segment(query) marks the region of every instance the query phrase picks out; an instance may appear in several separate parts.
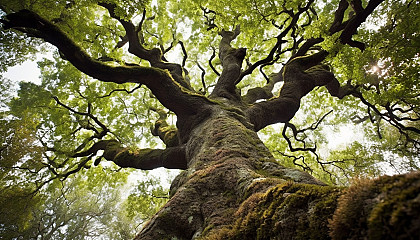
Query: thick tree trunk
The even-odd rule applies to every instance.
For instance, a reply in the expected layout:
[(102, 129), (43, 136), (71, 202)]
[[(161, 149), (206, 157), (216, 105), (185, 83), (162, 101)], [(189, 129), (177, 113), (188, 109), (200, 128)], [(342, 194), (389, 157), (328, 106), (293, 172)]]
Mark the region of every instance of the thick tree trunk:
[[(97, 137), (99, 141), (86, 151), (76, 153), (72, 157), (90, 156), (100, 150), (104, 150), (103, 157), (123, 167), (146, 169), (161, 167), (187, 169), (174, 180), (171, 191), (171, 199), (144, 227), (135, 239), (344, 239), (420, 239), (420, 174), (418, 173), (361, 181), (349, 189), (327, 186), (304, 172), (280, 166), (257, 136), (256, 131), (274, 123), (289, 121), (299, 108), (301, 98), (318, 86), (325, 86), (331, 95), (340, 98), (350, 95), (357, 97), (367, 105), (381, 114), (375, 107), (370, 105), (352, 85), (342, 87), (332, 73), (322, 63), (329, 52), (320, 51), (311, 55), (306, 55), (310, 48), (323, 40), (319, 38), (309, 40), (303, 44), (266, 88), (252, 91), (243, 100), (236, 86), (244, 76), (249, 74), (264, 62), (272, 60), (274, 52), (279, 50), (284, 38), (298, 21), (300, 15), (308, 10), (313, 1), (308, 1), (293, 17), (289, 26), (278, 37), (278, 43), (268, 57), (242, 72), (241, 68), (246, 52), (244, 48), (234, 49), (230, 43), (241, 33), (238, 25), (233, 32), (222, 30), (219, 54), (223, 70), (210, 96), (206, 97), (197, 93), (182, 76), (182, 68), (176, 64), (169, 64), (165, 62), (159, 49), (145, 49), (139, 41), (134, 24), (115, 15), (113, 4), (101, 3), (123, 26), (129, 38), (129, 52), (150, 62), (151, 67), (135, 66), (111, 66), (93, 59), (59, 28), (37, 14), (28, 10), (11, 13), (1, 20), (4, 29), (13, 28), (40, 38), (56, 46), (61, 52), (76, 68), (92, 77), (105, 82), (124, 83), (131, 82), (146, 85), (162, 104), (178, 116), (177, 131), (163, 133), (157, 123), (153, 132), (163, 139), (168, 148), (164, 150), (145, 149), (135, 153), (123, 148), (118, 141), (102, 139), (109, 130), (92, 116), (87, 113), (103, 130)], [(369, 15), (384, 0), (372, 0), (363, 8), (360, 1), (351, 1), (357, 14), (343, 23), (343, 17), (349, 5), (346, 0), (341, 0), (330, 33), (341, 31), (340, 41), (363, 50), (365, 45), (352, 39), (353, 35)], [(270, 99), (272, 87), (279, 81), (284, 82), (279, 96)], [(397, 123), (400, 131), (408, 129), (418, 132)], [(179, 135), (179, 141), (170, 141), (174, 135)], [(255, 100), (269, 98), (261, 103)]]
[(135, 239), (331, 239), (360, 239), (364, 238), (375, 239), (395, 238), (418, 239), (420, 230), (420, 174), (391, 177), (384, 177), (374, 181), (361, 182), (350, 189), (327, 186), (304, 172), (283, 167), (277, 164), (269, 151), (259, 139), (251, 124), (237, 111), (214, 107), (211, 111), (210, 117), (194, 128), (189, 135), (186, 151), (189, 167), (174, 180), (171, 191), (172, 198), (150, 221)]

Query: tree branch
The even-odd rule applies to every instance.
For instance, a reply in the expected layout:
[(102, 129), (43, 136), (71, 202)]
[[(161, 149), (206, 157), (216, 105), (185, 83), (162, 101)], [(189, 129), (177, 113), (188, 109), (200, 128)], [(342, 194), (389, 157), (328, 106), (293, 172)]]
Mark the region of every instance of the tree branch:
[[(56, 103), (73, 113), (78, 115), (85, 116), (86, 116), (93, 120), (97, 125), (101, 127), (103, 131), (102, 130), (100, 136), (98, 136), (99, 138), (103, 136), (107, 133), (110, 132), (108, 128), (101, 122), (99, 120), (96, 116), (93, 115), (89, 112), (80, 112), (73, 109), (59, 101), (58, 97), (54, 96), (53, 95), (53, 99), (57, 102)], [(97, 133), (99, 132), (97, 131), (96, 131)]]
[(128, 90), (124, 88), (125, 89), (114, 89), (107, 94), (102, 96), (97, 97), (99, 98), (104, 98), (109, 97), (115, 92), (127, 92), (125, 93), (130, 94), (132, 93), (141, 87), (143, 85), (137, 85), (137, 86), (132, 89), (133, 90)]
[(338, 82), (332, 73), (328, 71), (328, 67), (319, 63), (329, 54), (325, 51), (321, 51), (309, 56), (295, 58), (285, 65), (283, 72), (283, 77), (284, 83), (279, 96), (268, 101), (257, 103), (248, 108), (247, 113), (250, 118), (250, 122), (254, 124), (254, 129), (257, 131), (265, 127), (265, 126), (279, 122), (287, 122), (293, 117), (300, 106), (300, 99), (316, 87), (330, 84), (333, 82)]
[(87, 150), (73, 155), (72, 157), (81, 157), (96, 154), (100, 150), (104, 150), (103, 157), (107, 160), (112, 161), (119, 166), (125, 168), (133, 168), (145, 170), (150, 170), (162, 167), (173, 169), (187, 169), (187, 163), (185, 157), (185, 147), (183, 146), (168, 148), (164, 150), (160, 149), (146, 149), (132, 150), (122, 147), (118, 141), (114, 140), (103, 140), (94, 144)]
[(151, 128), (152, 135), (157, 136), (162, 140), (167, 147), (174, 147), (179, 145), (178, 132), (178, 131), (175, 127), (171, 126), (166, 122), (167, 118), (167, 114), (163, 109), (149, 108), (159, 114), (159, 119), (155, 122), (154, 127)]
[(115, 10), (117, 7), (115, 4), (103, 2), (101, 2), (97, 4), (107, 9), (111, 17), (112, 17), (119, 21), (123, 26), (126, 32), (127, 38), (128, 36), (129, 47), (128, 51), (138, 57), (146, 60), (150, 62), (151, 66), (163, 69), (166, 69), (170, 71), (174, 80), (180, 84), (187, 89), (192, 90), (191, 86), (189, 84), (183, 77), (183, 71), (182, 67), (178, 64), (170, 63), (163, 61), (163, 56), (162, 51), (158, 48), (154, 48), (150, 50), (144, 48), (139, 37), (138, 31), (141, 31), (141, 25), (139, 25), (139, 29), (137, 31), (134, 24), (130, 21), (125, 20), (121, 18), (115, 14)]
[[(260, 99), (268, 99), (273, 97), (272, 91), (276, 83), (283, 81), (283, 75), (284, 67), (277, 73), (271, 74), (266, 85), (263, 87), (258, 87), (248, 90), (247, 94), (243, 97), (243, 101), (249, 104), (253, 103)], [(323, 41), (323, 38), (312, 38), (305, 41), (299, 49), (289, 60), (289, 62), (297, 57), (304, 56), (309, 49), (314, 46), (314, 45)], [(263, 63), (261, 67), (271, 64), (267, 62)], [(269, 55), (266, 59), (260, 61), (268, 61)], [(270, 63), (274, 63), (275, 59)], [(274, 48), (271, 51), (273, 52)]]
[(296, 26), (301, 15), (302, 14), (308, 11), (311, 5), (313, 4), (314, 0), (309, 0), (303, 8), (299, 7), (299, 11), (295, 14), (294, 15), (293, 10), (289, 11), (284, 11), (287, 12), (291, 16), (291, 20), (287, 27), (276, 37), (277, 40), (275, 45), (272, 48), (269, 53), (265, 58), (260, 60), (253, 64), (248, 68), (244, 71), (241, 74), (236, 82), (237, 85), (245, 76), (250, 74), (258, 67), (262, 65), (270, 62), (273, 61), (275, 53), (280, 51), (281, 47), (282, 44), (288, 42), (282, 39), (287, 36), (287, 34), (291, 31), (295, 31)]
[(203, 88), (202, 89), (202, 93), (206, 94), (207, 92), (207, 87), (205, 81), (205, 75), (206, 73), (204, 68), (200, 65), (198, 61), (196, 61), (196, 63), (198, 67), (201, 71), (202, 72), (201, 75), (201, 80)]
[[(362, 51), (365, 49), (364, 43), (359, 42), (352, 39), (352, 36), (356, 33), (358, 28), (375, 9), (375, 8), (385, 0), (373, 0), (369, 1), (368, 5), (363, 9), (361, 5), (360, 1), (354, 0), (356, 1), (351, 1), (352, 7), (355, 9), (356, 13), (353, 17), (349, 19), (344, 28), (340, 36), (341, 43), (350, 45), (350, 46), (358, 48)], [(338, 30), (338, 28), (333, 30)], [(340, 5), (342, 1), (341, 0)]]
[(212, 47), (212, 54), (209, 60), (209, 65), (210, 67), (217, 76), (220, 76), (220, 74), (213, 65), (212, 62), (212, 61), (215, 57), (216, 56), (215, 51), (216, 53), (215, 48)]
[(178, 114), (187, 114), (185, 115), (195, 114), (197, 108), (201, 105), (210, 103), (206, 99), (195, 94), (190, 94), (186, 91), (177, 83), (167, 71), (153, 67), (131, 66), (110, 66), (93, 59), (83, 50), (76, 44), (62, 31), (57, 27), (41, 17), (37, 14), (28, 10), (21, 10), (21, 11), (7, 15), (6, 18), (1, 20), (5, 29), (13, 28), (36, 37), (41, 38), (57, 47), (67, 59), (78, 69), (88, 75), (104, 82), (113, 82), (119, 84), (129, 82), (137, 83), (146, 85), (165, 107)]
[(246, 49), (244, 48), (234, 49), (236, 48), (231, 47), (231, 42), (239, 35), (240, 31), (240, 26), (238, 25), (233, 32), (223, 30), (218, 34), (222, 36), (222, 39), (219, 45), (219, 57), (223, 66), (223, 70), (212, 93), (209, 97), (224, 97), (230, 99), (238, 99), (239, 97), (236, 91), (236, 82), (240, 74), (241, 70), (241, 66), (243, 61), (246, 54)]

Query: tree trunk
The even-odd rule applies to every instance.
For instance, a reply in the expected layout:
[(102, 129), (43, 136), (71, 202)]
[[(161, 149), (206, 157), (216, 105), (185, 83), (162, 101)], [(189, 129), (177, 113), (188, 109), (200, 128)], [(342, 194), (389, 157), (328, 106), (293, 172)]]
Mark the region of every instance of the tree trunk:
[[(358, 98), (378, 114), (382, 114), (375, 106), (367, 102), (357, 88), (349, 84), (343, 87), (323, 62), (329, 53), (323, 49), (308, 56), (308, 51), (316, 44), (322, 42), (322, 38), (306, 40), (278, 73), (267, 87), (252, 91), (243, 99), (236, 86), (243, 78), (266, 61), (272, 61), (274, 52), (279, 51), (284, 38), (298, 21), (300, 15), (309, 10), (313, 0), (294, 13), (289, 27), (277, 37), (278, 42), (267, 58), (242, 71), (241, 67), (246, 55), (246, 48), (233, 48), (230, 43), (241, 33), (239, 25), (232, 31), (220, 31), (219, 57), (223, 70), (212, 92), (208, 97), (195, 92), (183, 75), (180, 65), (166, 63), (159, 49), (145, 49), (139, 41), (134, 24), (115, 15), (115, 5), (106, 3), (101, 3), (123, 26), (129, 38), (129, 52), (149, 62), (151, 67), (135, 66), (112, 66), (93, 59), (59, 28), (37, 14), (28, 10), (11, 13), (1, 21), (4, 29), (13, 28), (44, 40), (56, 46), (65, 57), (78, 69), (88, 75), (104, 82), (145, 84), (164, 107), (178, 115), (177, 131), (162, 132), (164, 125), (158, 123), (152, 131), (168, 145), (166, 150), (143, 149), (137, 152), (132, 152), (122, 146), (118, 141), (102, 139), (110, 130), (89, 113), (72, 112), (90, 117), (102, 130), (94, 137), (98, 140), (88, 150), (73, 154), (74, 158), (92, 156), (99, 150), (104, 150), (103, 157), (122, 167), (132, 167), (140, 169), (151, 169), (159, 167), (186, 169), (174, 181), (171, 188), (171, 199), (144, 227), (135, 239), (346, 239), (420, 239), (420, 173), (415, 173), (362, 181), (347, 189), (327, 186), (306, 173), (280, 166), (257, 136), (257, 131), (273, 123), (287, 123), (299, 109), (302, 97), (318, 86), (325, 86), (331, 95), (340, 98), (351, 95)], [(365, 45), (352, 39), (358, 28), (383, 0), (372, 0), (363, 8), (359, 9), (362, 1), (350, 1), (358, 6), (355, 16), (343, 23), (343, 17), (349, 5), (346, 0), (341, 0), (330, 31), (331, 35), (342, 30), (340, 42), (363, 50)], [(271, 98), (270, 94), (275, 82), (284, 81), (279, 96)], [(401, 132), (408, 129), (418, 134), (418, 129), (391, 122)], [(73, 170), (57, 177), (65, 177), (77, 170)], [(176, 141), (170, 141), (171, 136), (180, 136)], [(78, 164), (80, 170), (88, 161)]]
[(260, 140), (255, 132), (237, 109), (213, 107), (209, 118), (200, 123), (190, 132), (186, 147), (188, 168), (175, 179), (171, 187), (171, 199), (147, 224), (135, 239), (332, 239), (414, 239), (418, 239), (420, 230), (420, 177), (419, 173), (392, 177), (384, 177), (371, 181), (362, 181), (349, 189), (328, 186), (304, 172), (279, 166), (272, 155)]

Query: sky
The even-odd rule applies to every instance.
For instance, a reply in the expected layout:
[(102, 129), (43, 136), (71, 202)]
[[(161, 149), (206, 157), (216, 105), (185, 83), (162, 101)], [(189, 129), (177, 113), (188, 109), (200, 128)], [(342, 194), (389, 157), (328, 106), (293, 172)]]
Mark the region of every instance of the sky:
[(40, 75), (40, 71), (37, 66), (36, 62), (32, 61), (25, 61), (23, 64), (12, 67), (8, 69), (8, 71), (2, 74), (3, 76), (4, 77), (17, 82), (20, 81), (28, 81), (38, 84), (42, 83), (39, 77)]

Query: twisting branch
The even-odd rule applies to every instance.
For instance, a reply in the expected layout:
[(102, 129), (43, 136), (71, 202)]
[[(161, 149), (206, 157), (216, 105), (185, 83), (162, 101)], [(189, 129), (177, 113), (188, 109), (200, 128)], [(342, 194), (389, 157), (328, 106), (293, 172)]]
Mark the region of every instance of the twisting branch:
[(310, 38), (305, 41), (298, 50), (289, 60), (290, 61), (294, 59), (295, 58), (303, 56), (315, 45), (325, 40), (322, 38)]
[(7, 15), (5, 18), (0, 20), (3, 24), (5, 30), (12, 28), (39, 38), (41, 38), (57, 47), (64, 56), (69, 61), (79, 70), (92, 77), (105, 82), (123, 83), (130, 82), (146, 85), (164, 106), (177, 114), (186, 115), (195, 114), (198, 107), (209, 103), (206, 99), (196, 94), (191, 94), (181, 88), (179, 84), (174, 82), (173, 76), (166, 71), (155, 67), (129, 66), (120, 66), (114, 67), (93, 59), (56, 26), (41, 17), (37, 14), (28, 10), (23, 10)]
[[(297, 138), (297, 134), (298, 132), (295, 126), (292, 124), (288, 122), (284, 125), (282, 132), (282, 135), (287, 142), (289, 147), (289, 150), (293, 152), (300, 151), (309, 151), (313, 153), (317, 152), (316, 151), (316, 146), (314, 147), (307, 148), (306, 146), (306, 142), (303, 140)], [(297, 141), (302, 142), (304, 146), (302, 147), (296, 147), (298, 148), (293, 147), (292, 143), (286, 133), (287, 129), (288, 128), (292, 129), (294, 137)]]
[[(294, 152), (297, 151), (309, 151), (315, 154), (316, 154), (316, 146), (307, 148), (304, 139), (299, 139), (297, 134), (304, 133), (307, 131), (312, 131), (316, 130), (321, 123), (327, 116), (333, 112), (333, 110), (330, 110), (330, 111), (326, 113), (317, 121), (310, 126), (302, 129), (297, 129), (295, 125), (289, 122), (286, 122), (283, 129), (282, 134), (283, 136), (286, 140), (289, 146), (290, 151)], [(303, 144), (303, 148), (295, 148), (293, 147), (289, 137), (286, 134), (287, 128), (289, 128), (292, 130), (293, 136), (295, 140), (302, 143)]]
[[(365, 44), (361, 42), (353, 40), (352, 37), (356, 33), (358, 28), (375, 9), (375, 8), (385, 0), (370, 0), (365, 8), (362, 7), (360, 0), (355, 0), (349, 1), (345, 0), (341, 0), (338, 8), (335, 14), (335, 18), (329, 30), (331, 34), (338, 32), (342, 30), (339, 38), (341, 43), (350, 45), (350, 46), (358, 48), (362, 51), (365, 49)], [(351, 15), (348, 21), (343, 22), (345, 10), (351, 5), (355, 13), (352, 17)]]
[[(57, 176), (62, 177), (65, 173), (69, 171), (69, 170), (63, 172), (59, 174), (55, 172), (53, 168), (60, 168), (64, 167), (74, 153), (81, 151), (89, 145), (95, 139), (101, 139), (105, 137), (110, 131), (103, 123), (99, 121), (99, 119), (92, 114), (91, 111), (90, 103), (88, 103), (88, 109), (87, 113), (83, 112), (77, 111), (73, 109), (59, 101), (57, 97), (53, 97), (58, 104), (76, 115), (85, 116), (91, 119), (98, 125), (103, 129), (99, 131), (88, 122), (86, 126), (81, 126), (78, 130), (83, 128), (85, 129), (94, 131), (95, 134), (83, 140), (83, 142), (75, 149), (74, 149), (72, 153), (68, 153), (52, 148), (48, 148), (46, 144), (42, 140), (41, 142), (47, 150), (62, 154), (68, 157), (61, 163), (57, 163), (55, 160), (51, 160), (48, 156), (44, 155), (48, 161), (48, 166), (51, 166), (50, 170)], [(94, 155), (88, 157), (88, 160), (80, 162), (82, 166), (77, 168), (79, 172), (82, 167), (86, 166), (86, 164)], [(74, 164), (67, 169), (71, 169), (77, 164)], [(96, 166), (99, 162), (95, 161)], [(100, 158), (96, 160), (100, 160)]]
[[(388, 118), (394, 119), (399, 122), (404, 121), (410, 121), (414, 122), (416, 121), (420, 121), (420, 117), (418, 118), (406, 117), (402, 117), (395, 115), (394, 111), (398, 111), (402, 113), (407, 113), (413, 111), (410, 109), (404, 110), (400, 108), (393, 108), (391, 107), (389, 102), (384, 106), (387, 112), (386, 115), (390, 117)], [(414, 129), (412, 131), (416, 132), (417, 131)], [(418, 132), (416, 133), (420, 133), (420, 132)]]
[(389, 103), (385, 104), (385, 109), (387, 109), (387, 112), (383, 113), (373, 104), (369, 103), (363, 96), (363, 94), (359, 91), (353, 90), (351, 94), (353, 96), (360, 99), (363, 103), (375, 112), (375, 114), (376, 114), (389, 123), (394, 126), (402, 132), (403, 132), (408, 136), (404, 131), (410, 131), (414, 133), (420, 134), (420, 129), (416, 128), (417, 127), (406, 126), (399, 122), (395, 115), (393, 113), (392, 109), (389, 108)]
[(66, 179), (73, 174), (77, 173), (78, 172), (84, 168), (88, 168), (87, 163), (91, 160), (94, 155), (90, 154), (91, 155), (87, 155), (80, 161), (75, 163), (70, 166), (65, 170), (61, 172), (56, 171), (56, 169), (54, 169), (53, 165), (45, 163), (43, 163), (49, 170), (54, 176), (51, 177), (44, 181), (43, 180), (40, 184), (37, 180), (36, 184), (37, 186), (32, 193), (34, 193), (38, 192), (41, 188), (45, 186), (52, 181), (57, 179), (62, 181)]
[[(343, 22), (345, 10), (350, 6), (347, 0), (341, 0), (339, 6), (335, 13), (335, 18), (333, 23), (330, 28), (330, 34), (343, 30), (343, 31), (340, 37), (340, 41), (345, 44), (347, 43), (351, 46), (360, 48), (362, 51), (364, 48), (364, 44), (355, 41), (351, 39), (352, 35), (355, 34), (357, 29), (366, 19), (372, 12), (383, 0), (371, 0), (365, 9), (363, 9), (359, 1), (352, 1), (350, 5), (355, 9), (356, 15), (352, 17), (349, 21)], [(291, 16), (292, 20), (286, 29), (277, 36), (277, 42), (270, 52), (270, 54), (264, 59), (259, 61), (243, 72), (242, 75), (251, 73), (256, 66), (265, 64), (273, 60), (273, 52), (276, 48), (280, 52), (280, 47), (279, 40), (289, 32), (294, 36), (297, 20), (302, 13), (307, 12), (310, 8), (310, 2), (304, 7), (299, 7), (299, 13), (286, 12)], [(355, 87), (351, 86), (349, 82), (345, 87), (340, 87), (339, 82), (334, 80), (326, 84), (326, 86), (331, 95), (340, 98), (340, 99), (350, 94), (354, 91)], [(296, 58), (304, 56), (308, 50), (316, 44), (322, 42), (323, 38), (314, 38), (306, 41), (293, 56), (289, 59), (289, 63)], [(260, 99), (265, 97), (266, 93), (270, 92), (266, 89), (275, 85), (269, 81), (267, 86), (263, 87), (265, 91), (258, 89), (259, 94), (261, 94)], [(258, 99), (253, 91), (249, 91), (253, 96), (245, 96), (245, 102), (251, 103)], [(318, 75), (318, 79), (327, 77), (327, 72), (319, 72), (312, 76)], [(294, 37), (293, 39), (293, 45), (292, 49), (296, 49), (299, 43)], [(283, 68), (277, 75), (282, 75)], [(307, 13), (309, 17), (311, 15)], [(278, 76), (277, 79), (281, 79)]]
[(115, 4), (103, 2), (101, 2), (97, 4), (107, 9), (111, 17), (117, 19), (123, 26), (125, 30), (128, 37), (129, 47), (128, 51), (138, 57), (149, 61), (152, 66), (157, 68), (166, 69), (170, 71), (175, 81), (176, 81), (184, 87), (192, 91), (192, 89), (188, 82), (183, 78), (183, 70), (181, 66), (174, 63), (170, 63), (163, 61), (163, 55), (162, 51), (158, 48), (154, 48), (150, 50), (145, 49), (139, 36), (139, 31), (141, 31), (141, 28), (136, 29), (135, 25), (130, 21), (125, 20), (121, 18), (115, 14), (115, 10), (117, 7)]
[(207, 89), (205, 81), (205, 75), (206, 73), (204, 68), (200, 65), (198, 61), (196, 61), (196, 63), (198, 67), (201, 71), (202, 72), (201, 75), (201, 80), (203, 87), (202, 93), (203, 92), (205, 94), (207, 93)]
[[(391, 104), (387, 103), (383, 106), (379, 106), (385, 108), (385, 111), (381, 111), (378, 106), (375, 105), (366, 100), (361, 92), (357, 89), (353, 89), (350, 94), (355, 97), (359, 99), (364, 104), (368, 107), (368, 114), (369, 118), (372, 123), (376, 124), (376, 130), (380, 139), (383, 136), (380, 132), (380, 120), (384, 120), (396, 129), (397, 129), (401, 136), (405, 138), (405, 144), (412, 143), (414, 151), (420, 151), (420, 141), (414, 137), (413, 139), (412, 134), (420, 134), (420, 129), (414, 126), (410, 126), (409, 124), (405, 125), (404, 124), (405, 121), (409, 121), (411, 120), (401, 118), (395, 114), (395, 110), (391, 108)], [(417, 121), (419, 120), (413, 119)]]
[(281, 50), (281, 46), (282, 44), (288, 42), (283, 39), (291, 32), (289, 31), (295, 31), (296, 26), (301, 15), (309, 10), (311, 5), (313, 4), (314, 0), (311, 0), (307, 2), (307, 4), (303, 7), (299, 7), (299, 9), (297, 13), (293, 13), (293, 10), (289, 11), (283, 11), (291, 16), (291, 20), (289, 24), (287, 26), (276, 38), (277, 39), (276, 43), (272, 48), (269, 53), (264, 59), (260, 60), (253, 64), (244, 71), (241, 74), (236, 83), (237, 84), (246, 76), (250, 74), (258, 67), (264, 64), (271, 62), (274, 58), (274, 54), (280, 52)]
[(110, 132), (108, 128), (101, 122), (99, 120), (96, 116), (93, 115), (89, 112), (80, 112), (73, 109), (59, 101), (58, 97), (54, 96), (53, 95), (53, 99), (57, 102), (56, 103), (73, 113), (78, 115), (85, 116), (93, 120), (96, 124), (102, 128), (102, 130), (100, 134), (102, 136), (98, 136), (96, 137), (100, 138), (104, 136), (109, 132)]
[[(291, 158), (294, 165), (299, 167), (303, 169), (302, 170), (310, 172), (314, 172), (313, 171), (309, 165), (305, 162), (305, 157), (303, 156), (299, 156), (299, 157), (292, 155), (285, 154), (284, 152), (280, 151), (276, 151), (276, 152), (285, 157)], [(297, 161), (300, 160), (301, 160), (302, 164)]]
[(241, 48), (237, 49), (232, 47), (231, 43), (240, 33), (240, 27), (238, 24), (234, 30), (235, 31), (227, 31), (223, 30), (218, 34), (223, 37), (219, 45), (219, 58), (222, 64), (223, 70), (212, 93), (209, 97), (223, 97), (229, 99), (235, 99), (235, 100), (239, 98), (235, 85), (237, 80), (240, 75), (242, 63), (246, 54), (246, 48)]
[[(207, 27), (207, 31), (209, 31), (215, 28), (218, 28), (216, 24), (215, 25), (216, 12), (210, 9), (208, 9), (202, 6), (199, 7), (203, 10), (203, 14), (206, 20), (205, 23), (205, 25), (209, 26)], [(211, 14), (213, 14), (213, 16), (208, 16)]]
[(128, 90), (124, 88), (125, 89), (113, 89), (112, 91), (105, 95), (97, 97), (99, 98), (103, 98), (110, 97), (113, 93), (118, 92), (127, 92), (125, 93), (130, 94), (132, 93), (138, 89), (141, 88), (142, 85), (140, 84), (138, 85), (131, 90)]
[[(323, 171), (329, 173), (331, 178), (332, 177), (331, 173), (326, 169), (324, 165), (331, 165), (337, 163), (332, 161), (326, 162), (321, 161), (319, 156), (316, 151), (317, 150), (316, 143), (314, 147), (306, 147), (306, 143), (304, 139), (297, 138), (299, 133), (304, 133), (309, 130), (312, 131), (316, 130), (320, 124), (332, 111), (332, 110), (325, 114), (317, 121), (310, 126), (306, 128), (301, 129), (297, 129), (295, 125), (289, 122), (286, 122), (283, 128), (282, 135), (285, 139), (288, 144), (289, 150), (292, 152), (309, 152), (315, 156), (316, 161), (321, 167)], [(303, 144), (303, 147), (295, 148), (286, 133), (286, 132), (289, 127), (292, 130), (293, 136), (295, 140)], [(281, 155), (293, 158), (293, 163), (298, 166), (302, 167), (304, 170), (308, 170), (313, 171), (308, 165), (303, 166), (296, 163), (297, 160), (302, 159), (304, 164), (304, 156), (297, 157), (293, 156), (289, 156), (284, 154)]]
[(220, 76), (220, 74), (213, 65), (212, 62), (216, 55), (216, 51), (215, 48), (212, 47), (212, 54), (209, 60), (209, 65), (210, 67), (217, 76)]
[[(144, 44), (144, 39), (142, 33), (142, 26), (146, 18), (146, 9), (144, 9), (142, 14), (142, 18), (139, 23), (135, 32), (138, 34), (140, 34), (139, 39), (140, 43), (143, 44)], [(129, 42), (129, 38), (127, 34), (124, 36), (119, 38), (121, 38), (121, 39), (117, 44), (115, 48), (115, 49), (123, 47), (125, 44)]]
[(297, 129), (295, 125), (289, 122), (285, 123), (285, 128), (287, 127), (291, 129), (293, 133), (293, 135), (295, 139), (296, 140), (303, 143), (305, 148), (306, 144), (303, 139), (299, 139), (297, 136), (298, 134), (303, 133), (307, 131), (312, 131), (316, 130), (321, 123), (327, 116), (333, 112), (333, 110), (330, 110), (330, 111), (326, 113), (317, 121), (310, 126), (302, 129)]
[[(266, 85), (263, 87), (258, 87), (249, 90), (245, 96), (243, 96), (243, 101), (249, 104), (253, 103), (260, 99), (268, 99), (273, 97), (272, 91), (276, 83), (283, 81), (283, 75), (284, 67), (277, 73), (271, 74)], [(321, 42), (324, 40), (321, 38), (312, 38), (305, 41), (299, 49), (288, 61), (289, 62), (295, 58), (300, 57), (305, 55), (307, 51), (316, 44)], [(280, 57), (277, 55), (276, 58), (269, 62), (261, 64), (260, 69), (265, 66), (272, 64)], [(284, 50), (284, 52), (294, 50), (294, 46), (289, 49)], [(282, 54), (283, 50), (282, 52), (277, 54)], [(332, 88), (333, 86), (329, 87)]]
[(329, 68), (321, 63), (328, 54), (326, 51), (321, 51), (310, 56), (296, 57), (285, 65), (282, 75), (284, 83), (279, 96), (268, 101), (256, 103), (247, 109), (247, 113), (251, 121), (254, 125), (254, 129), (258, 131), (268, 125), (279, 122), (287, 122), (293, 117), (300, 106), (300, 99), (318, 86), (326, 86), (331, 95), (341, 98), (352, 93), (353, 89), (349, 86), (341, 87), (338, 81), (329, 70)]
[(188, 57), (188, 55), (183, 42), (181, 41), (177, 42), (180, 44), (183, 54), (183, 58), (182, 65), (181, 65), (184, 69), (186, 61)]
[(270, 51), (268, 55), (268, 56), (261, 60), (260, 60), (253, 64), (244, 71), (241, 74), (236, 83), (237, 84), (247, 75), (251, 74), (256, 68), (262, 65), (270, 62), (274, 59), (274, 55), (278, 50), (281, 46), (281, 44), (288, 42), (284, 40), (283, 40), (281, 36), (279, 36), (277, 37), (277, 41), (276, 43)]
[(72, 157), (82, 157), (95, 155), (100, 150), (104, 150), (102, 157), (113, 162), (119, 166), (125, 168), (133, 168), (145, 170), (149, 170), (161, 167), (172, 169), (187, 169), (187, 163), (185, 157), (185, 146), (171, 147), (164, 150), (160, 149), (145, 149), (131, 150), (122, 146), (117, 140), (103, 140), (94, 144), (87, 150), (73, 155)]
[(155, 122), (154, 127), (151, 128), (152, 135), (157, 136), (162, 140), (167, 147), (174, 147), (179, 145), (178, 132), (177, 128), (174, 127), (169, 125), (166, 120), (167, 120), (168, 115), (163, 109), (151, 108), (149, 109), (159, 114), (159, 119)]
[(343, 30), (347, 22), (343, 22), (344, 16), (344, 14), (347, 9), (349, 5), (348, 0), (340, 0), (339, 5), (334, 15), (334, 20), (329, 30), (330, 34), (332, 34), (340, 31)]
[(261, 99), (268, 99), (272, 97), (273, 97), (273, 95), (270, 91), (265, 88), (258, 87), (254, 87), (256, 88), (249, 89), (246, 95), (242, 97), (242, 99), (245, 103), (250, 104), (251, 104)]

